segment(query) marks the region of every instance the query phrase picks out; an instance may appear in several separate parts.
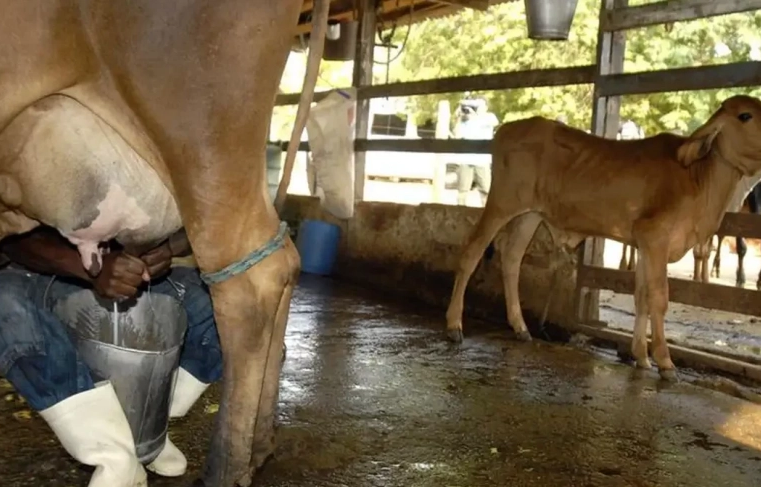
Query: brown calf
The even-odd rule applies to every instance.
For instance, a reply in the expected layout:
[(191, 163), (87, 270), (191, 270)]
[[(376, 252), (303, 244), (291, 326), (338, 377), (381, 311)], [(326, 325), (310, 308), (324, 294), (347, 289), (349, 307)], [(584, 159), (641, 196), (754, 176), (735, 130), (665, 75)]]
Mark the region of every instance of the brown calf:
[(677, 376), (665, 338), (664, 319), (668, 304), (667, 264), (681, 259), (687, 251), (715, 234), (737, 185), (743, 175), (749, 176), (761, 170), (761, 100), (746, 96), (735, 96), (726, 100), (707, 122), (687, 138), (666, 133), (639, 140), (613, 140), (601, 138), (547, 119), (536, 117), (505, 124), (496, 133), (492, 148), (492, 188), (483, 212), (462, 253), (447, 314), (447, 335), (454, 341), (462, 341), (462, 317), (464, 293), (468, 282), (484, 250), (502, 227), (508, 227), (500, 248), (508, 319), (520, 339), (531, 340), (520, 309), (518, 288), (520, 265), (527, 247), (540, 223), (545, 221), (556, 243), (577, 247), (586, 236), (604, 237), (638, 247), (639, 255), (636, 270), (635, 306), (636, 312), (632, 352), (639, 367), (649, 368), (647, 337), (648, 315), (652, 325), (652, 354), (663, 378), (672, 379)]

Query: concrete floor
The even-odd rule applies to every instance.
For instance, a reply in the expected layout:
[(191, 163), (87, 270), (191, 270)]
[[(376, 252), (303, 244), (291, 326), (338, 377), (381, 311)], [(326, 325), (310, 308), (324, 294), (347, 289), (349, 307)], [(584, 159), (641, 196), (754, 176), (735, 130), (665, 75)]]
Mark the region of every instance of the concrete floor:
[[(372, 294), (326, 279), (305, 275), (293, 300), (287, 339), (288, 355), (283, 372), (277, 452), (258, 478), (256, 485), (273, 487), (372, 486), (437, 487), (524, 486), (549, 487), (702, 486), (753, 487), (761, 485), (761, 407), (683, 382), (671, 386), (660, 383), (655, 372), (639, 373), (600, 352), (541, 342), (523, 344), (508, 340), (500, 325), (466, 321), (467, 339), (459, 349), (443, 341), (443, 311), (431, 312), (414, 305), (382, 300)], [(30, 415), (5, 383), (0, 409), (0, 487), (76, 487), (86, 485), (89, 471), (68, 458), (40, 418)], [(187, 486), (199, 470), (205, 452), (219, 390), (213, 387), (186, 419), (172, 423), (171, 437), (189, 457), (191, 470), (185, 479), (151, 479), (151, 487)]]

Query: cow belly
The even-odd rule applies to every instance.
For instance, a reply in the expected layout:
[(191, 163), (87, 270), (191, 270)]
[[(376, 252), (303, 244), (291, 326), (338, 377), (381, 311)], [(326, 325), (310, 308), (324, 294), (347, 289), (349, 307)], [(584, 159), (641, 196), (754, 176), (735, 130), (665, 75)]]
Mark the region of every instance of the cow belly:
[[(39, 101), (20, 114), (0, 135), (0, 177), (5, 181), (0, 186), (0, 211), (13, 212), (56, 228), (79, 249), (85, 268), (95, 272), (100, 266), (99, 243), (115, 239), (126, 246), (142, 246), (158, 243), (181, 227), (181, 220), (174, 198), (152, 168), (108, 125), (76, 100), (62, 95), (53, 95)], [(0, 228), (0, 236), (12, 233), (12, 229)]]

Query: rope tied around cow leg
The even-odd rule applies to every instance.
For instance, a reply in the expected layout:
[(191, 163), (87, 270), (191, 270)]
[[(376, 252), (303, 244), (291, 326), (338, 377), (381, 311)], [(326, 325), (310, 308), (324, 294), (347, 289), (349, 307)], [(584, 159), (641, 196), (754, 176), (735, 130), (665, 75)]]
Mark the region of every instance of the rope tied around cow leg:
[(288, 226), (286, 222), (280, 222), (278, 233), (261, 247), (253, 251), (242, 259), (231, 264), (218, 271), (207, 273), (201, 273), (201, 279), (208, 285), (217, 284), (225, 281), (235, 276), (245, 272), (262, 261), (276, 251), (284, 247), (284, 240), (288, 230)]

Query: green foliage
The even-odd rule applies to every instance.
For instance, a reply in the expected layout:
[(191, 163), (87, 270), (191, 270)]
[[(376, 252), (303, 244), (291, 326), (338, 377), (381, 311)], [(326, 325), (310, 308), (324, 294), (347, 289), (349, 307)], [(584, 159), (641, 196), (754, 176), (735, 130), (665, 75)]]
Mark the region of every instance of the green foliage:
[[(390, 66), (392, 82), (592, 64), (595, 57), (600, 0), (580, 0), (569, 40), (565, 42), (533, 41), (527, 38), (523, 1), (493, 6), (486, 12), (465, 10), (454, 16), (430, 20), (413, 26), (402, 55)], [(761, 59), (761, 52), (751, 53), (761, 47), (761, 13), (751, 12), (675, 24), (671, 26), (654, 26), (627, 32), (625, 71), (630, 72), (725, 63)], [(621, 114), (644, 127), (646, 135), (661, 131), (689, 131), (703, 122), (725, 97), (737, 93), (761, 94), (758, 88), (696, 92), (683, 92), (624, 97)], [(592, 85), (552, 88), (531, 88), (480, 93), (500, 120), (509, 121), (533, 115), (542, 115), (553, 118), (563, 115), (572, 126), (590, 128), (592, 103)], [(418, 124), (435, 118), (437, 101), (448, 98), (453, 107), (462, 94), (413, 97), (409, 99), (409, 107)], [(395, 34), (394, 44), (401, 44), (408, 28), (400, 27)], [(385, 49), (378, 49), (376, 59), (385, 60)], [(385, 66), (375, 66), (380, 73)]]

